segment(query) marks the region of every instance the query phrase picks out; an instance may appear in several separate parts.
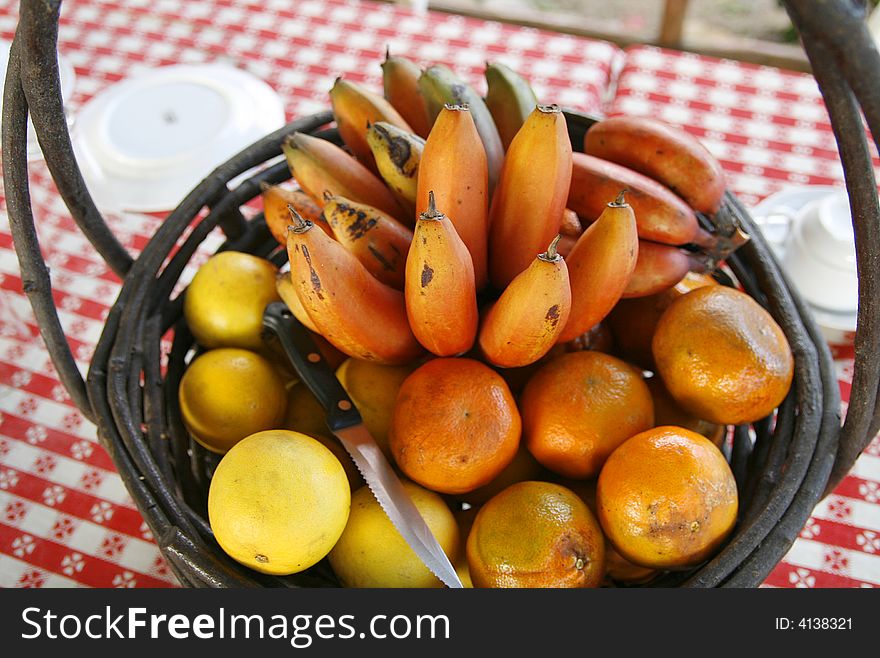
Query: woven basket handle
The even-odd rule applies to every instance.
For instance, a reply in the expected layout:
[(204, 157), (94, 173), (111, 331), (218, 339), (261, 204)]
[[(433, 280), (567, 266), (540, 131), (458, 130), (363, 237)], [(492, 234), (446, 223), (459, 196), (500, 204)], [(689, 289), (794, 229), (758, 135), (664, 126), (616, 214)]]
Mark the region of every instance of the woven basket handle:
[[(86, 387), (63, 331), (54, 303), (48, 269), (42, 257), (30, 201), (27, 165), (27, 119), (30, 114), (48, 168), (59, 192), (77, 225), (111, 270), (122, 280), (133, 265), (133, 258), (118, 241), (89, 193), (74, 155), (63, 107), (57, 58), (57, 42), (61, 0), (22, 0), (16, 34), (12, 44), (4, 89), (2, 130), (3, 174), (10, 228), (22, 275), (23, 289), (29, 299), (40, 331), (61, 381), (76, 406), (91, 422), (95, 420)], [(236, 209), (220, 226), (229, 236), (243, 231), (244, 219)]]
[(115, 273), (123, 278), (134, 261), (113, 235), (89, 194), (74, 157), (63, 109), (56, 52), (60, 0), (22, 1), (20, 5), (20, 19), (11, 48), (4, 90), (2, 131), (3, 173), (10, 228), (22, 275), (23, 289), (30, 301), (40, 331), (61, 381), (79, 410), (93, 422), (94, 416), (83, 380), (66, 339), (53, 301), (48, 268), (42, 258), (30, 202), (27, 165), (27, 120), (29, 111), (48, 166), (57, 187), (79, 228)]
[(876, 236), (880, 235), (880, 209), (873, 166), (860, 110), (863, 112), (876, 144), (880, 133), (880, 54), (865, 22), (866, 3), (858, 0), (784, 0), (784, 5), (799, 33), (829, 113), (842, 162), (855, 233), (859, 292), (858, 324), (855, 340), (855, 360), (852, 390), (847, 414), (840, 436), (837, 456), (826, 488), (826, 494), (836, 487), (880, 429), (878, 398), (880, 391), (880, 311), (880, 248)]

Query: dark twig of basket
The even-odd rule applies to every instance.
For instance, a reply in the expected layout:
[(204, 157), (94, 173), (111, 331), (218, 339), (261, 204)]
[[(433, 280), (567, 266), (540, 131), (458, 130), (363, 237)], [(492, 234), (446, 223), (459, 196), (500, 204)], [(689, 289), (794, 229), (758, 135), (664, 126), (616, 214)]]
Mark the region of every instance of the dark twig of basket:
[(16, 41), (22, 41), (27, 47), (20, 51), (20, 82), (45, 159), (60, 194), (80, 229), (115, 273), (120, 277), (124, 276), (132, 265), (132, 258), (110, 230), (89, 194), (75, 158), (64, 114), (56, 54), (58, 22), (61, 0), (44, 0), (39, 2), (21, 2), (20, 17)]
[(59, 320), (52, 295), (48, 268), (42, 259), (29, 198), (27, 171), (27, 105), (22, 87), (19, 39), (12, 43), (4, 90), (2, 135), (4, 186), (11, 233), (18, 256), (24, 291), (28, 297), (43, 339), (46, 344), (61, 381), (74, 403), (90, 421), (94, 419), (84, 383), (69, 347)]
[[(191, 586), (325, 585), (334, 581), (325, 564), (293, 577), (275, 578), (256, 574), (231, 561), (216, 545), (205, 517), (205, 495), (215, 459), (191, 441), (180, 423), (176, 390), (194, 341), (181, 318), (181, 298), (171, 299), (173, 287), (196, 248), (216, 225), (222, 227), (230, 241), (224, 246), (269, 256), (275, 245), (260, 218), (246, 223), (238, 208), (258, 194), (260, 181), (280, 182), (290, 176), (284, 162), (264, 170), (230, 191), (229, 180), (280, 154), (280, 140), (295, 129), (314, 133), (331, 119), (328, 112), (300, 120), (253, 145), (217, 169), (173, 211), (133, 265), (126, 264), (88, 196), (72, 158), (61, 106), (55, 52), (59, 3), (22, 3), (21, 24), (13, 47), (4, 106), (4, 170), (11, 225), (26, 287), (51, 355), (74, 401), (98, 426), (99, 435), (180, 581)], [(736, 430), (731, 460), (742, 491), (740, 521), (723, 552), (698, 569), (665, 576), (654, 584), (753, 586), (761, 582), (786, 551), (821, 495), (837, 452), (839, 396), (828, 350), (807, 309), (791, 289), (744, 209), (729, 194), (723, 208), (711, 221), (726, 235), (742, 225), (754, 240), (728, 261), (739, 282), (779, 320), (797, 356), (794, 388), (772, 418)], [(28, 199), (24, 136), (28, 105), (40, 119), (34, 121), (54, 176), (74, 217), (105, 258), (113, 259), (120, 274), (128, 270), (121, 293), (109, 316), (91, 364), (87, 387), (82, 381), (55, 314), (47, 272), (42, 262)], [(865, 244), (874, 235), (865, 229), (876, 224), (876, 188), (862, 184), (861, 194), (873, 194), (873, 206), (851, 192), (854, 207), (870, 208), (873, 215), (855, 225)], [(173, 327), (174, 341), (164, 380), (159, 367), (159, 341)], [(579, 144), (592, 119), (569, 115), (573, 143)], [(837, 125), (851, 116), (832, 112), (840, 143), (856, 138)], [(861, 445), (863, 421), (853, 420), (850, 432), (853, 445)], [(874, 343), (878, 327), (860, 322), (859, 333), (870, 332), (861, 345)], [(843, 157), (848, 180), (862, 174), (859, 165)], [(167, 263), (167, 258), (193, 221), (193, 231)], [(841, 90), (819, 78), (825, 92), (833, 97)], [(838, 453), (838, 468), (850, 468), (844, 462), (852, 447)], [(865, 399), (876, 400), (876, 386), (865, 386)], [(814, 4), (790, 1), (806, 12)], [(841, 13), (851, 9), (838, 1), (833, 3)], [(324, 132), (320, 136), (338, 140), (338, 134)]]
[(880, 220), (876, 181), (859, 111), (861, 107), (876, 144), (880, 138), (880, 86), (877, 81), (880, 70), (880, 54), (865, 24), (865, 4), (855, 2), (818, 2), (807, 0), (788, 0), (784, 5), (802, 36), (804, 46), (830, 115), (843, 166), (855, 229), (859, 287), (858, 329), (855, 341), (855, 362), (852, 391), (835, 464), (826, 487), (826, 493), (831, 491), (849, 471), (857, 458), (880, 429), (880, 325), (880, 256), (877, 239)]

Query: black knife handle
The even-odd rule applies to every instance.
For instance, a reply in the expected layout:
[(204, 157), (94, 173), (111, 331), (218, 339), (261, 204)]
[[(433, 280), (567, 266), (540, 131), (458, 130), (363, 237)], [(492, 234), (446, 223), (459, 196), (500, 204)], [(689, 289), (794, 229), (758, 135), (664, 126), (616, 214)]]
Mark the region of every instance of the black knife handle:
[(263, 326), (277, 338), (300, 379), (312, 392), (325, 410), (328, 428), (333, 432), (362, 422), (361, 416), (307, 330), (295, 317), (283, 302), (273, 302), (266, 307), (263, 317)]

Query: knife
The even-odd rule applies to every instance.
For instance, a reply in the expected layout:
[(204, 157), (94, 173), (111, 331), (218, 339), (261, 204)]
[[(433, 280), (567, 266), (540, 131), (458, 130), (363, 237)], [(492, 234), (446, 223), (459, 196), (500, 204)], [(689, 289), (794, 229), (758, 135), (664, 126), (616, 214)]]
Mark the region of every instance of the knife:
[(450, 588), (463, 588), (462, 584), (454, 568), (406, 491), (392, 467), (364, 425), (360, 414), (317, 347), (308, 331), (294, 316), (283, 302), (274, 302), (265, 307), (263, 325), (269, 337), (274, 336), (278, 340), (301, 380), (312, 392), (325, 410), (327, 425), (352, 458), (370, 489), (397, 530), (433, 574)]

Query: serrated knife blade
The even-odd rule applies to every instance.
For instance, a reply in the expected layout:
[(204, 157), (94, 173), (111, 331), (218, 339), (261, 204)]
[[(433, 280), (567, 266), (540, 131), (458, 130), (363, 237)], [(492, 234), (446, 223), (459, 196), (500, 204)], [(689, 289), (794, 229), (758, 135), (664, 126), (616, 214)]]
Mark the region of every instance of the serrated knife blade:
[(326, 411), (328, 428), (337, 437), (353, 460), (368, 486), (392, 523), (407, 543), (433, 574), (450, 588), (463, 588), (462, 584), (453, 566), (404, 488), (399, 478), (365, 426), (358, 411), (313, 341), (306, 328), (297, 321), (286, 305), (281, 302), (274, 302), (266, 307), (263, 318), (263, 326), (269, 333), (264, 337), (277, 339), (301, 380), (313, 393)]
[(387, 460), (363, 424), (358, 424), (334, 432), (355, 462), (366, 482), (386, 514), (400, 533), (430, 570), (447, 586), (461, 588), (462, 584), (455, 570)]

